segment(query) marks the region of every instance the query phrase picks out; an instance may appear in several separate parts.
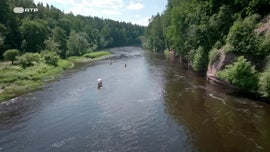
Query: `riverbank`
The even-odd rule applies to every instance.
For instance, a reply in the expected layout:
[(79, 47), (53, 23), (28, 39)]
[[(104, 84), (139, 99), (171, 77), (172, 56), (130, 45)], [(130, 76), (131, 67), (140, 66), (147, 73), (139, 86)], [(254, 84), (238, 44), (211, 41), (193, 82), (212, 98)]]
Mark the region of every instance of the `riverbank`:
[[(181, 56), (175, 56), (167, 50), (166, 49), (163, 53), (165, 56), (173, 60), (175, 60), (176, 59), (179, 64), (181, 64), (185, 65), (186, 69), (190, 69), (191, 70), (199, 76), (205, 77), (207, 81), (213, 85), (217, 86), (221, 88), (227, 89), (226, 93), (227, 93), (235, 97), (245, 98), (262, 102), (270, 104), (270, 96), (265, 96), (261, 93), (258, 91), (250, 91), (249, 88), (244, 89), (230, 83), (217, 77), (216, 76), (216, 72), (220, 70), (216, 67), (213, 68), (212, 65), (209, 65), (208, 69), (206, 74), (201, 74), (192, 69), (192, 64), (190, 63), (188, 63), (181, 58)], [(218, 62), (222, 62), (217, 65), (221, 66), (226, 62), (222, 60), (218, 60)]]
[(52, 81), (61, 77), (61, 76), (65, 70), (73, 68), (77, 64), (87, 63), (105, 59), (110, 57), (113, 55), (107, 51), (99, 51), (97, 52), (88, 53), (81, 56), (76, 56), (70, 57), (66, 59), (59, 59), (56, 65), (51, 65), (41, 61), (37, 63), (32, 66), (24, 68), (19, 65), (13, 65), (8, 62), (0, 62), (0, 101), (4, 101), (25, 93), (32, 91), (39, 88), (48, 82)]

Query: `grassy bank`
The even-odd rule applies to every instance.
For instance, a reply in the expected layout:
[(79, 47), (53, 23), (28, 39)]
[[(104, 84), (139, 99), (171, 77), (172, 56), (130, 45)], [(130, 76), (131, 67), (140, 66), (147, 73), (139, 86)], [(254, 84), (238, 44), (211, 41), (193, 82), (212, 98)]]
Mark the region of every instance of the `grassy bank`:
[(111, 57), (111, 53), (106, 51), (97, 51), (99, 52), (95, 52), (87, 53), (82, 56), (72, 56), (67, 59), (70, 61), (71, 61), (76, 64), (77, 63), (86, 63), (94, 61), (99, 60), (105, 59)]
[(23, 67), (19, 64), (15, 65), (12, 65), (11, 62), (0, 62), (0, 101), (4, 101), (27, 92), (31, 91), (40, 87), (49, 81), (55, 80), (55, 79), (60, 77), (64, 70), (69, 69), (74, 67), (74, 64), (81, 63), (86, 63), (107, 58), (111, 56), (111, 53), (104, 51), (100, 51), (98, 52), (88, 53), (83, 56), (77, 57), (70, 57), (64, 60), (59, 58), (57, 65), (52, 65), (48, 64), (42, 60), (28, 67)]

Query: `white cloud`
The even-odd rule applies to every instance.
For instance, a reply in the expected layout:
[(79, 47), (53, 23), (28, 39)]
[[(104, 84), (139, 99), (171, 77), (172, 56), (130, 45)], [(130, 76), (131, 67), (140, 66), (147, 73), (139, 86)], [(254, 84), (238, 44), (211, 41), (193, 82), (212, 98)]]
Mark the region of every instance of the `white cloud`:
[(83, 0), (86, 5), (87, 3), (87, 6), (94, 8), (96, 7), (101, 8), (117, 9), (122, 8), (124, 6), (123, 1), (124, 0), (94, 0), (86, 1), (88, 0)]
[(149, 17), (145, 17), (140, 19), (139, 19), (132, 22), (133, 23), (138, 25), (147, 26), (148, 26), (149, 22)]
[(106, 10), (102, 10), (101, 13), (107, 15), (121, 15), (121, 12), (113, 10), (108, 10), (110, 9)]
[(101, 8), (105, 8), (118, 9), (124, 7), (123, 0), (34, 0), (37, 2), (42, 2), (44, 4), (49, 3), (47, 4), (51, 4), (50, 5), (55, 3), (67, 5), (74, 6), (78, 6), (78, 5), (82, 7), (89, 7), (94, 8), (96, 7)]
[(127, 9), (132, 10), (140, 10), (144, 8), (144, 6), (141, 2), (135, 3), (133, 1), (131, 2), (130, 3), (127, 7)]
[[(142, 2), (143, 1), (138, 1), (136, 2), (132, 1), (127, 5), (124, 6), (123, 0), (64, 0), (35, 0), (36, 3), (42, 1), (44, 5), (45, 4), (48, 3), (49, 5), (53, 5), (62, 10), (66, 13), (72, 12), (75, 16), (79, 14), (85, 16), (96, 16), (104, 18), (108, 18), (121, 21), (131, 22), (135, 24), (146, 26), (149, 24), (149, 17), (145, 17), (140, 14), (135, 14), (131, 15), (134, 17), (131, 17), (130, 12), (130, 10), (140, 10), (144, 8), (145, 7)], [(123, 20), (123, 18), (127, 16), (126, 15), (129, 15), (127, 20)], [(124, 15), (123, 11), (126, 11)]]
[(71, 8), (66, 11), (65, 13), (67, 13), (71, 12), (76, 15), (81, 14), (79, 15), (88, 16), (98, 16), (96, 15), (100, 12), (99, 11), (91, 8), (85, 7), (83, 7), (75, 6)]
[[(111, 15), (120, 15), (118, 10), (119, 10), (124, 7), (124, 5), (123, 0), (36, 0), (36, 2), (43, 2), (43, 4), (49, 3), (47, 4), (51, 5), (56, 4), (60, 4), (60, 7), (66, 8), (65, 11), (65, 13), (73, 12), (75, 15), (79, 14), (87, 16), (97, 16), (98, 14), (103, 12), (104, 14)], [(62, 10), (64, 9), (60, 8), (58, 9)], [(107, 10), (103, 11), (101, 11), (105, 9)]]
[(35, 0), (35, 3), (42, 2), (44, 4), (49, 3), (47, 4), (51, 5), (55, 3), (62, 4), (69, 4), (70, 2), (70, 0), (62, 1), (64, 0)]

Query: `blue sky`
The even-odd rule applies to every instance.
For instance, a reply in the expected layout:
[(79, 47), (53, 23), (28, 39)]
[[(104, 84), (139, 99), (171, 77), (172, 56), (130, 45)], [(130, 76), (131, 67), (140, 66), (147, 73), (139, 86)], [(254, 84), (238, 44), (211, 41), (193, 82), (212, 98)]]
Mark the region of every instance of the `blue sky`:
[(152, 15), (156, 15), (158, 12), (161, 13), (164, 11), (168, 0), (35, 0), (35, 2), (43, 2), (43, 5), (47, 3), (54, 6), (63, 11), (67, 13), (71, 12), (76, 15), (79, 14), (86, 16), (97, 16), (101, 18), (107, 18), (119, 21), (123, 21), (146, 26), (148, 25), (148, 20)]

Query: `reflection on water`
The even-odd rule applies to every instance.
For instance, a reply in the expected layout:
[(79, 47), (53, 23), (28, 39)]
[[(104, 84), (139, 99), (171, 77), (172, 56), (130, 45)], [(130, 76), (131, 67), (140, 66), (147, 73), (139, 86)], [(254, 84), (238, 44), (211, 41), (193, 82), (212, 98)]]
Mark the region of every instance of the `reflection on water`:
[[(130, 151), (150, 152), (162, 151), (166, 152), (193, 151), (209, 152), (214, 151), (270, 151), (270, 118), (270, 105), (244, 98), (236, 97), (226, 94), (227, 90), (209, 84), (203, 77), (199, 77), (176, 60), (167, 59), (160, 55), (145, 53), (140, 48), (127, 47), (113, 49), (116, 54), (111, 66), (107, 60), (88, 65), (81, 65), (78, 69), (72, 70), (60, 80), (47, 85), (42, 89), (32, 93), (18, 97), (0, 105), (0, 151), (16, 152), (21, 151), (33, 152), (40, 151)], [(96, 78), (102, 78), (104, 87), (98, 91), (96, 82)], [(125, 63), (129, 66), (124, 67)]]

